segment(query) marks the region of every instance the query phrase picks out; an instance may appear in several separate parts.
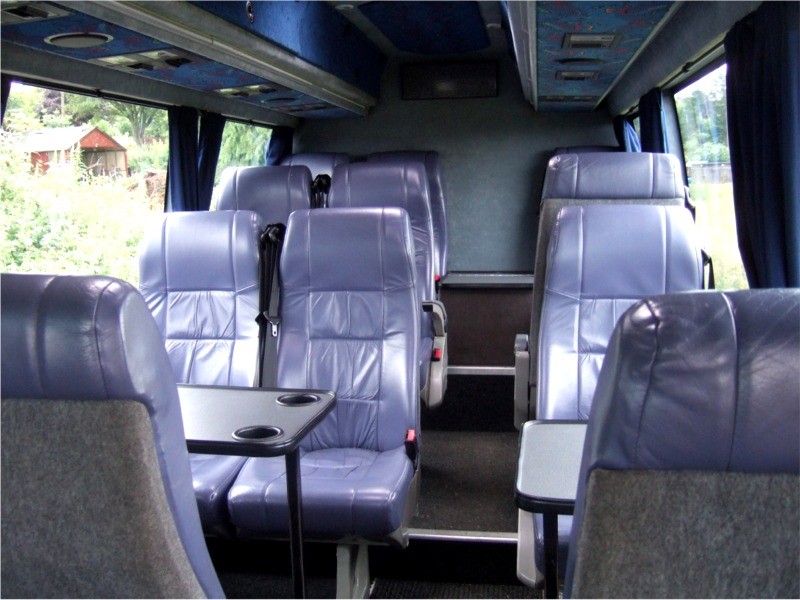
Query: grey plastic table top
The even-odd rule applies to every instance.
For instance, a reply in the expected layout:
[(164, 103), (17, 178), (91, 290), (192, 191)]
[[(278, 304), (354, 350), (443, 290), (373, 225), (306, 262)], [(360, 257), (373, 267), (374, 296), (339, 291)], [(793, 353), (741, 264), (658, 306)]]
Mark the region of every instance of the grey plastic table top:
[(541, 512), (542, 504), (559, 505), (571, 508), (574, 504), (576, 495), (586, 429), (586, 422), (530, 421), (522, 426), (515, 494), (518, 508), (532, 512)]
[[(295, 449), (304, 436), (331, 411), (335, 403), (335, 394), (329, 391), (272, 389), (212, 386), (178, 385), (187, 448), (192, 452), (245, 456), (277, 456), (287, 454)], [(300, 403), (291, 404), (291, 398), (301, 398)]]

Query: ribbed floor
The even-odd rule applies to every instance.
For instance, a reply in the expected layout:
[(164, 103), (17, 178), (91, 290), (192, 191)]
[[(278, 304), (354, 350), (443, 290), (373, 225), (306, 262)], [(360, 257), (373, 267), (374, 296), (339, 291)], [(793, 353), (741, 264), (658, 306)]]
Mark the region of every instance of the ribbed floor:
[(420, 581), (377, 579), (370, 596), (371, 599), (407, 598), (454, 599), (471, 599), (536, 598), (541, 596), (531, 589), (516, 585), (497, 585), (477, 584), (443, 583)]

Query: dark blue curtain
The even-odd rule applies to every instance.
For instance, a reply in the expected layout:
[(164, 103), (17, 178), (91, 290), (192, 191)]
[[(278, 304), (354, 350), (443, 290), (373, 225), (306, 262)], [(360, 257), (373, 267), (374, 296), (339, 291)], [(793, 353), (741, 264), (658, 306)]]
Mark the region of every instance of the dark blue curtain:
[(666, 132), (666, 123), (663, 108), (662, 92), (660, 88), (654, 88), (641, 97), (639, 104), (639, 113), (641, 137), (641, 151), (647, 152), (668, 153), (669, 149)]
[(800, 108), (800, 47), (798, 42), (800, 23), (800, 4), (793, 2), (765, 2), (755, 13), (736, 24), (724, 39), (727, 62), (727, 110), (735, 209), (740, 252), (751, 287), (800, 287)]
[(169, 131), (168, 193), (168, 211), (193, 211), (200, 210), (198, 191), (198, 115), (196, 109), (185, 107), (170, 107), (168, 111)]
[(11, 78), (5, 74), (0, 77), (0, 125), (3, 122), (7, 104), (10, 93), (11, 82)]
[(198, 203), (201, 210), (208, 210), (210, 206), (215, 176), (226, 118), (218, 113), (203, 113), (200, 120), (198, 152), (198, 181), (197, 185), (198, 191)]
[(631, 121), (626, 117), (622, 115), (618, 115), (613, 121), (614, 130), (618, 144), (628, 152), (641, 152), (641, 144)]
[(293, 129), (289, 127), (281, 126), (273, 128), (265, 154), (265, 165), (278, 165), (282, 159), (292, 153), (293, 143)]

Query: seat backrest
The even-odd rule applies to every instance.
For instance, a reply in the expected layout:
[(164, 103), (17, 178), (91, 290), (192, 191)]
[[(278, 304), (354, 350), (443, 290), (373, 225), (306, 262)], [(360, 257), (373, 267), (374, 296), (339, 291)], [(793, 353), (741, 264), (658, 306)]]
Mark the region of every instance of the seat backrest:
[(243, 210), (253, 211), (259, 214), (264, 224), (280, 223), (285, 225), (292, 211), (310, 208), (311, 200), (311, 173), (306, 166), (264, 166), (262, 167), (242, 167), (225, 169), (222, 174), (217, 199), (216, 211)]
[(799, 597), (800, 585), (800, 290), (775, 289), (731, 292), (703, 292), (662, 296), (639, 302), (624, 315), (615, 329), (598, 383), (585, 443), (567, 570), (565, 597)]
[(448, 243), (448, 235), (446, 213), (446, 203), (440, 158), (438, 152), (432, 151), (393, 151), (369, 154), (367, 161), (372, 162), (404, 162), (411, 161), (422, 162), (425, 166), (429, 186), (431, 210), (433, 222), (434, 243), (437, 253), (436, 274), (443, 278), (447, 273)]
[(702, 261), (691, 216), (684, 207), (643, 205), (588, 205), (562, 207), (555, 222), (549, 246), (539, 343), (537, 419), (588, 419), (597, 376), (602, 364), (608, 341), (619, 316), (638, 299), (664, 293), (699, 290), (702, 286)]
[(535, 259), (530, 334), (530, 364), (529, 383), (531, 387), (531, 402), (534, 401), (537, 378), (537, 354), (547, 256), (547, 250), (554, 221), (560, 209), (565, 206), (589, 204), (637, 204), (684, 205), (684, 190), (679, 163), (675, 157), (665, 154), (617, 152), (557, 155), (550, 159), (545, 177), (540, 207)]
[(419, 421), (419, 390), (417, 346), (419, 338), (419, 300), (414, 262), (414, 242), (406, 212), (396, 208), (334, 209), (295, 212), (290, 219), (281, 260), (282, 287), (281, 324), (278, 352), (278, 383), (280, 387), (335, 390), (337, 397), (336, 408), (301, 444), (308, 449), (355, 447), (383, 451), (401, 447), (408, 429), (417, 429)]
[(289, 166), (304, 166), (310, 169), (311, 177), (315, 178), (319, 175), (326, 175), (332, 178), (333, 172), (335, 167), (341, 164), (348, 164), (350, 160), (348, 155), (344, 153), (319, 152), (317, 153), (300, 153), (286, 156), (280, 161), (280, 165)]
[(415, 260), (417, 271), (417, 284), (423, 300), (436, 300), (436, 295), (434, 283), (435, 265), (435, 249), (433, 243), (433, 229), (429, 198), (429, 190), (425, 168), (422, 163), (414, 161), (386, 163), (356, 163), (336, 167), (327, 204), (332, 208), (387, 207), (403, 208), (408, 214), (414, 236)]
[(222, 597), (222, 591), (206, 548), (194, 495), (177, 390), (160, 335), (141, 296), (130, 284), (112, 278), (3, 274), (2, 279), (2, 590), (5, 597)]
[(263, 229), (262, 219), (255, 213), (248, 211), (221, 211), (217, 212), (190, 212), (166, 214), (145, 233), (140, 256), (140, 290), (162, 334), (177, 382), (194, 384), (252, 386), (255, 380), (258, 350), (258, 327), (255, 320), (259, 311), (259, 238)]
[(553, 155), (574, 154), (597, 153), (616, 152), (621, 152), (625, 150), (619, 146), (601, 145), (590, 145), (586, 146), (558, 147), (554, 149)]

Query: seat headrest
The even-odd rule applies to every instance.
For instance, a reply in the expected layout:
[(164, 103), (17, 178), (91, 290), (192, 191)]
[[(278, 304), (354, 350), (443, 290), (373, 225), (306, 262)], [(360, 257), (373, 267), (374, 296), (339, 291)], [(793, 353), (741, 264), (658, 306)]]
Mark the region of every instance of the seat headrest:
[(264, 225), (258, 214), (250, 211), (180, 212), (166, 214), (147, 231), (143, 239), (140, 257), (140, 287), (144, 294), (146, 290), (181, 291), (194, 291), (217, 290), (241, 291), (241, 287), (257, 281), (258, 244)]
[(305, 166), (309, 168), (313, 178), (322, 175), (332, 176), (334, 168), (341, 164), (346, 164), (350, 162), (349, 156), (344, 153), (320, 152), (318, 153), (300, 153), (287, 156), (280, 161), (280, 165), (291, 166)]
[(415, 286), (414, 243), (407, 214), (404, 210), (395, 208), (332, 209), (297, 211), (290, 218), (281, 259), (282, 290), (302, 288), (312, 291), (380, 291)]
[(121, 280), (98, 276), (58, 276), (27, 274), (2, 274), (2, 398), (30, 399), (135, 400), (146, 404), (151, 413), (166, 409), (169, 403), (178, 403), (174, 379), (162, 338), (141, 295), (133, 286)]
[(228, 168), (222, 174), (216, 210), (220, 211), (237, 210), (247, 210), (256, 212), (260, 215), (264, 224), (279, 223), (286, 224), (289, 216), (294, 210), (310, 208), (311, 198), (311, 171), (305, 166), (265, 166), (263, 167), (250, 167)]
[(424, 165), (418, 161), (398, 161), (389, 163), (355, 163), (336, 167), (329, 196), (329, 206), (333, 208), (350, 207), (355, 208), (360, 207), (393, 206), (405, 209), (413, 221), (417, 215), (424, 215), (431, 221), (428, 181)]
[(599, 145), (591, 145), (587, 146), (581, 146), (559, 147), (555, 148), (552, 155), (573, 154), (594, 153), (617, 152), (621, 152), (625, 150), (619, 146)]
[(584, 458), (584, 472), (596, 468), (619, 469), (699, 470), (800, 474), (800, 290), (773, 289), (730, 292), (697, 292), (659, 296), (639, 302), (624, 314), (613, 334), (597, 385)]
[(541, 199), (628, 200), (683, 199), (685, 194), (680, 165), (674, 156), (666, 154), (623, 152), (603, 152), (580, 154), (565, 154), (553, 156), (548, 163)]

